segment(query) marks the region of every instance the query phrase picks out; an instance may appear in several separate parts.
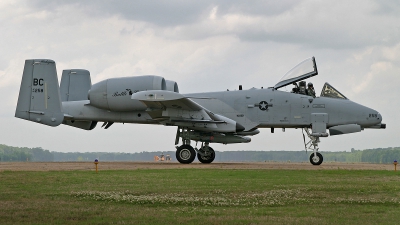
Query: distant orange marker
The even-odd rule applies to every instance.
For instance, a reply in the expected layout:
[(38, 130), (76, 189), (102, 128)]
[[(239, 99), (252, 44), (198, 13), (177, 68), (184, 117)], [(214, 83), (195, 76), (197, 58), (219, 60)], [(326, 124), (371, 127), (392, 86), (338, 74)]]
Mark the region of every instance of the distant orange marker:
[(394, 160), (394, 163), (393, 163), (395, 167), (395, 171), (397, 171), (397, 164), (398, 164), (397, 160)]

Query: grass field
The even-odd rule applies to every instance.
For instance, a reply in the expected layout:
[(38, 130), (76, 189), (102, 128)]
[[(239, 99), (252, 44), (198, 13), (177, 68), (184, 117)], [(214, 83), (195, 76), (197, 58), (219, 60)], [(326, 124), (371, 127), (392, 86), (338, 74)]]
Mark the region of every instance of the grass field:
[(140, 170), (101, 171), (97, 174), (92, 171), (59, 171), (41, 172), (7, 171), (0, 172), (0, 224), (211, 224), (400, 224), (400, 174), (392, 171), (306, 170), (241, 170), (205, 169), (138, 169)]

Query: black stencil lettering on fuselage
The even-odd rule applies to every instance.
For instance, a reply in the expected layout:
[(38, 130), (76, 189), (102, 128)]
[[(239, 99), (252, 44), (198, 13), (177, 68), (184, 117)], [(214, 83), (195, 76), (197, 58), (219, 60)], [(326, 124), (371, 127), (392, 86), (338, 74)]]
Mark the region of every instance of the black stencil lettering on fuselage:
[(32, 92), (37, 93), (43, 93), (43, 89), (39, 88), (34, 88), (33, 87)]
[(140, 91), (138, 90), (133, 91), (130, 89), (126, 89), (125, 91), (121, 92), (115, 92), (112, 96), (112, 97), (125, 96), (129, 95), (129, 96), (133, 94), (134, 93), (136, 93)]
[(44, 79), (40, 78), (41, 79), (35, 78), (33, 80), (33, 86), (43, 86), (44, 82)]

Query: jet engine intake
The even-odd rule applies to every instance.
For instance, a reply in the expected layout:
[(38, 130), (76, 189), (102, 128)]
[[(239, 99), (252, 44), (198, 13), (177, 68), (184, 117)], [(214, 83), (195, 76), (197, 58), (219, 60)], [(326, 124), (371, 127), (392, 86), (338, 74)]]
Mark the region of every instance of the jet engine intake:
[(137, 111), (144, 110), (148, 107), (141, 102), (135, 99), (131, 99), (131, 95), (134, 93), (147, 90), (167, 90), (166, 82), (164, 78), (159, 76), (148, 75), (146, 76), (127, 77), (119, 78), (111, 78), (97, 83), (93, 85), (89, 91), (88, 96), (91, 105), (95, 107), (107, 110), (116, 111)]
[(169, 80), (165, 80), (166, 82), (166, 90), (169, 91), (179, 93), (179, 90), (177, 82)]

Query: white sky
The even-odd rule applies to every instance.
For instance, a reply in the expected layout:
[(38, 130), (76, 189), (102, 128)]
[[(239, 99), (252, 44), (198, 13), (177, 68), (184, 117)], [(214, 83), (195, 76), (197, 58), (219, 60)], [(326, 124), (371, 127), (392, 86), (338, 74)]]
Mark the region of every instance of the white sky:
[[(151, 74), (158, 75), (177, 82), (181, 93), (232, 90), (242, 84), (244, 88), (272, 86), (291, 68), (306, 58), (315, 55), (319, 72), (318, 76), (310, 79), (319, 93), (324, 83), (328, 82), (353, 101), (377, 110), (383, 115), (383, 122), (387, 124), (387, 130), (366, 130), (360, 133), (323, 138), (320, 147), (322, 151), (348, 151), (352, 148), (358, 149), (400, 146), (400, 137), (396, 127), (400, 127), (398, 118), (400, 89), (400, 6), (397, 1), (293, 1), (289, 0), (277, 1), (193, 1), (178, 0), (162, 1), (80, 1), (9, 0), (0, 2), (0, 106), (0, 143), (13, 146), (28, 147), (42, 147), (51, 151), (72, 152), (100, 151), (121, 152), (160, 151), (174, 150), (174, 144), (176, 128), (150, 125), (115, 124), (106, 130), (100, 128), (101, 124), (90, 132), (62, 125), (54, 128), (15, 118), (14, 113), (25, 59), (46, 58), (56, 61), (59, 78), (63, 69), (79, 68), (90, 70), (93, 84), (107, 78)], [(272, 135), (269, 129), (262, 129), (260, 134), (253, 137), (251, 143), (227, 145), (213, 144), (213, 148), (218, 151), (235, 150), (303, 150), (302, 130), (278, 130)]]

